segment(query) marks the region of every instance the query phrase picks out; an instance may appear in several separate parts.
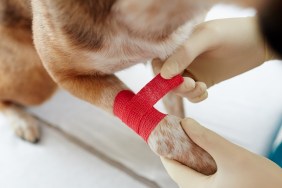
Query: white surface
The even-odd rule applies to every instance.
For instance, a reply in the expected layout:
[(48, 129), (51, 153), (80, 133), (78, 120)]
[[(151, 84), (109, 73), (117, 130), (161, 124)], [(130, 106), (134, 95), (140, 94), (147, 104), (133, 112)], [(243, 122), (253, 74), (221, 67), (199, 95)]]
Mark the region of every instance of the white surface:
[(84, 188), (100, 188), (119, 187), (123, 188), (128, 187), (145, 188), (146, 186), (134, 180), (115, 168), (114, 168), (75, 145), (74, 145), (51, 129), (44, 126), (43, 128), (44, 136), (40, 143), (41, 144), (34, 145), (23, 141), (15, 137), (9, 127), (2, 124), (0, 118), (0, 130), (1, 134), (0, 139), (0, 187), (3, 188)]
[(117, 119), (96, 108), (89, 104), (75, 98), (65, 92), (61, 91), (54, 96), (54, 98), (44, 105), (38, 108), (31, 109), (33, 113), (45, 120), (59, 127), (69, 134), (74, 135), (81, 140), (107, 155), (111, 158), (125, 165), (136, 172), (138, 174), (156, 182), (163, 187), (174, 187), (174, 183), (169, 179), (160, 162), (158, 157), (151, 151), (142, 139), (137, 136)]

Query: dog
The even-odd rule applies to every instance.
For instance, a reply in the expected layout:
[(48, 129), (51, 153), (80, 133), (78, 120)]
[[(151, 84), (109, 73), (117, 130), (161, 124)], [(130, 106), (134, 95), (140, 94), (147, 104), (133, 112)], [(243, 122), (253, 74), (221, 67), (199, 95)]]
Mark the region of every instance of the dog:
[[(112, 114), (115, 96), (121, 91), (128, 89), (113, 73), (139, 63), (156, 58), (165, 59), (170, 55), (187, 40), (195, 25), (202, 22), (207, 11), (213, 4), (202, 0), (197, 1), (189, 0), (178, 0), (173, 2), (166, 0), (86, 0), (82, 1), (72, 0), (0, 0), (0, 33), (1, 37), (0, 46), (0, 112), (14, 129), (17, 135), (29, 141), (34, 142), (38, 141), (40, 135), (35, 120), (30, 115), (23, 111), (19, 105), (25, 106), (38, 105), (49, 99), (56, 90), (58, 85), (77, 97), (103, 109)], [(173, 109), (170, 104), (170, 115), (166, 116), (153, 132), (148, 141), (150, 147), (160, 155), (172, 158), (176, 155), (180, 156), (178, 160), (198, 171), (207, 174), (215, 173), (216, 165), (211, 156), (191, 141), (182, 129), (180, 125), (181, 118), (176, 116), (183, 116), (182, 110)], [(162, 135), (172, 132), (174, 136), (166, 138)], [(184, 146), (187, 151), (182, 151)]]

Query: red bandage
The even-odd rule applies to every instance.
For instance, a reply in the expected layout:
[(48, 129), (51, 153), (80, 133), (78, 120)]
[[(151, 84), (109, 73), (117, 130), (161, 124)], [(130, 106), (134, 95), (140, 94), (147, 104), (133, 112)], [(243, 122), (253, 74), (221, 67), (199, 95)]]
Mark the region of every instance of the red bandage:
[(146, 141), (151, 133), (158, 124), (166, 115), (156, 110), (153, 106), (166, 94), (171, 90), (180, 85), (184, 81), (182, 76), (178, 75), (171, 79), (163, 79), (159, 74), (135, 95), (134, 93), (128, 90), (121, 91), (115, 98), (114, 107), (114, 114), (119, 117), (122, 121), (132, 129)]

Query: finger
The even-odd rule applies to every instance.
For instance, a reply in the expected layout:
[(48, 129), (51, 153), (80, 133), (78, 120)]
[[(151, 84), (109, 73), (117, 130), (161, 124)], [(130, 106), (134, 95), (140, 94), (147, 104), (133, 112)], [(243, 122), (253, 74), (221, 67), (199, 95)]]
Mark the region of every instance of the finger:
[(161, 76), (164, 78), (168, 79), (173, 77), (182, 72), (192, 63), (195, 58), (215, 45), (215, 40), (212, 34), (213, 33), (208, 31), (210, 30), (208, 29), (200, 27), (194, 31), (191, 35), (189, 39), (185, 42), (184, 46), (180, 47), (175, 53), (166, 60), (161, 70)]
[(179, 86), (175, 89), (174, 88), (173, 92), (176, 93), (181, 96), (185, 97), (187, 93), (188, 92), (189, 92), (195, 89), (196, 85), (195, 81), (192, 79), (188, 77), (184, 77), (184, 82)]
[(176, 161), (167, 159), (162, 157), (161, 156), (161, 160), (166, 170), (171, 178), (181, 187), (197, 187), (201, 188), (202, 187), (206, 187), (203, 185), (207, 184), (208, 178), (208, 177), (202, 174), (197, 172), (186, 166)]
[(189, 101), (193, 103), (198, 103), (202, 101), (203, 101), (208, 98), (208, 92), (207, 91), (205, 92), (201, 95), (194, 98), (189, 98), (188, 96)]
[(233, 158), (237, 156), (237, 150), (240, 148), (234, 144), (231, 143), (225, 139), (214, 132), (202, 126), (194, 120), (190, 118), (187, 118), (183, 120), (182, 119), (181, 124), (183, 128), (189, 137), (198, 145), (209, 153), (215, 160), (218, 166), (226, 166), (226, 164), (229, 164), (232, 159)]
[(159, 74), (162, 67), (164, 63), (163, 61), (157, 58), (155, 59), (153, 59), (152, 64), (152, 68), (155, 75)]
[(205, 83), (199, 82), (195, 82), (193, 79), (189, 78), (188, 77), (186, 81), (184, 77), (184, 83), (174, 90), (172, 91), (175, 93), (183, 97), (188, 98), (189, 101), (195, 103), (196, 103), (200, 102), (204, 100), (209, 97), (208, 96), (207, 87)]
[(193, 90), (187, 93), (186, 92), (186, 96), (190, 99), (193, 99), (204, 95), (207, 91), (207, 87), (205, 83), (201, 82), (196, 82), (195, 87)]

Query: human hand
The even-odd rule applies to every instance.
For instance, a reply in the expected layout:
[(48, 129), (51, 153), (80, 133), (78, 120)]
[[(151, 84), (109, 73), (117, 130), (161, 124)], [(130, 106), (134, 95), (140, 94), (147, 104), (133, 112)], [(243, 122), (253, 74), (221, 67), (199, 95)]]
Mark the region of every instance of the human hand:
[[(194, 82), (187, 78), (186, 86), (175, 92), (192, 100), (195, 96), (201, 99), (196, 102), (206, 98), (198, 96), (207, 96), (206, 92), (206, 88), (254, 68), (260, 65), (271, 58), (271, 53), (266, 47), (259, 33), (256, 18), (251, 17), (249, 18), (234, 18), (217, 20), (206, 22), (197, 26), (192, 34), (182, 47), (181, 47), (164, 62), (157, 60), (153, 61), (153, 66), (161, 72), (162, 77), (166, 78), (170, 78), (178, 74), (187, 73), (198, 82)], [(197, 86), (197, 83), (200, 83), (199, 92), (194, 92), (191, 96), (191, 90), (194, 91)], [(206, 87), (203, 83), (204, 83), (208, 86)]]
[[(195, 103), (200, 102), (204, 100), (208, 97), (207, 87), (205, 83), (204, 82), (196, 81), (195, 80), (193, 76), (194, 75), (189, 74), (186, 72), (184, 73), (182, 73), (184, 80), (182, 84), (176, 88), (172, 90), (173, 93), (186, 98), (191, 102)], [(164, 62), (163, 62), (159, 59), (154, 59), (152, 62), (153, 71), (155, 75), (159, 74)]]
[(282, 188), (282, 169), (276, 165), (276, 164), (265, 158), (248, 151), (236, 145), (231, 143), (215, 133), (201, 126), (195, 121), (191, 119), (186, 119), (181, 122), (183, 128), (189, 137), (197, 144), (209, 153), (210, 153), (215, 160), (217, 165), (217, 171), (214, 175), (208, 176), (199, 173), (175, 161), (162, 158), (162, 161), (167, 171), (173, 180), (182, 188), (188, 188), (192, 187), (199, 188), (243, 188)]

